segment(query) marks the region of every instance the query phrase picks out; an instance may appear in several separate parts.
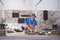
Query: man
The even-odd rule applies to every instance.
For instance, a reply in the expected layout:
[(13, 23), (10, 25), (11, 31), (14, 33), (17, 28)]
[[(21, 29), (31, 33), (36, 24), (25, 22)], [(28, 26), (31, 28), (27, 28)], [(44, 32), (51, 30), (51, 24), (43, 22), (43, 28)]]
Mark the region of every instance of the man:
[(34, 19), (36, 18), (35, 14), (31, 14), (29, 18), (26, 19), (27, 30), (25, 31), (30, 32), (34, 32), (35, 28), (36, 24), (37, 26), (37, 21)]

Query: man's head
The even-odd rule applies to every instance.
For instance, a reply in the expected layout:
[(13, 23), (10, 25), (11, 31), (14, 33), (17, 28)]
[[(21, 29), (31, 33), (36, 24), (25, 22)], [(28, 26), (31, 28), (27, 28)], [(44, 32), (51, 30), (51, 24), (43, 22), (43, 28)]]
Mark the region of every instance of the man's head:
[(36, 15), (35, 14), (31, 14), (30, 17), (32, 19), (36, 18)]

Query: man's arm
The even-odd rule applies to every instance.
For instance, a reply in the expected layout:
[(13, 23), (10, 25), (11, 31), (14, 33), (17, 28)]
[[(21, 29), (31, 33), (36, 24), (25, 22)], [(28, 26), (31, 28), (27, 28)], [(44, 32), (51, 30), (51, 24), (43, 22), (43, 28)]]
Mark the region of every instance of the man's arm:
[(37, 25), (37, 21), (35, 20), (33, 24), (35, 27)]
[(25, 22), (27, 26), (28, 24), (29, 26), (29, 19), (27, 18)]

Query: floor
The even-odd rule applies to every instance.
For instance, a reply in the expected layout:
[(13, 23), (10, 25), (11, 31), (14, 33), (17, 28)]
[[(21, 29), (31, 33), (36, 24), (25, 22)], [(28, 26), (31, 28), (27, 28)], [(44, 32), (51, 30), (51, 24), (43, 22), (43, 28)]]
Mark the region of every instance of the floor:
[(6, 33), (6, 36), (0, 36), (0, 40), (60, 40), (60, 36), (54, 36), (42, 35), (36, 35), (38, 34), (34, 35), (30, 35), (23, 33), (25, 32), (21, 32), (19, 33), (15, 32), (13, 33)]
[(22, 36), (0, 36), (0, 40), (60, 40), (60, 36), (57, 36), (53, 37), (55, 36), (51, 36), (39, 35), (26, 35)]

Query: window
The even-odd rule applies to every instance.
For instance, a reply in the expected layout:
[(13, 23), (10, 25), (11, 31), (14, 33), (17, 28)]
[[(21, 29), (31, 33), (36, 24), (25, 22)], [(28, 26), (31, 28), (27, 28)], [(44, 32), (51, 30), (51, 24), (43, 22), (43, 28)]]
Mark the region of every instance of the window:
[(16, 17), (19, 18), (19, 13), (14, 13), (13, 11), (12, 16), (14, 18)]

